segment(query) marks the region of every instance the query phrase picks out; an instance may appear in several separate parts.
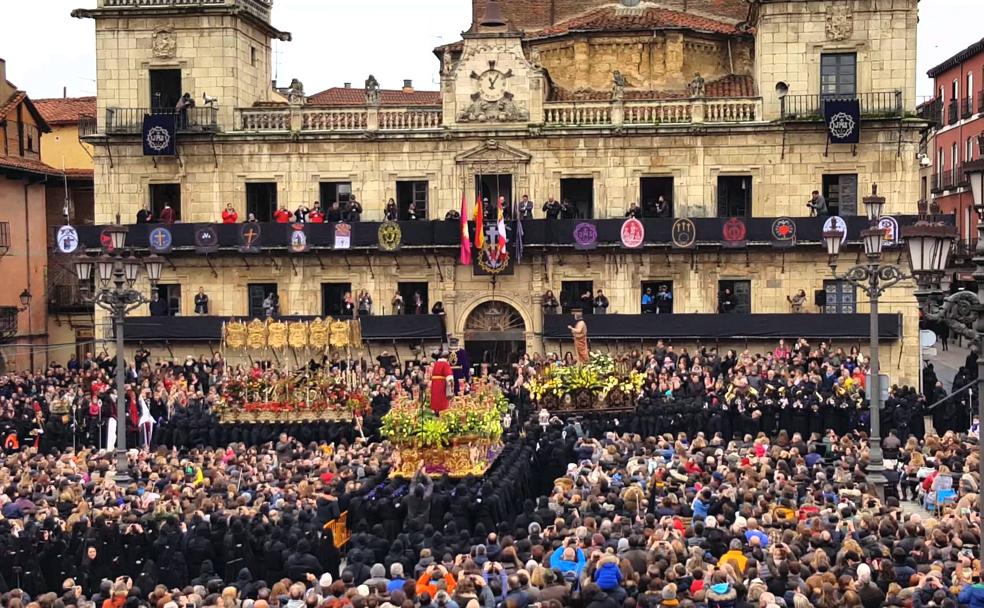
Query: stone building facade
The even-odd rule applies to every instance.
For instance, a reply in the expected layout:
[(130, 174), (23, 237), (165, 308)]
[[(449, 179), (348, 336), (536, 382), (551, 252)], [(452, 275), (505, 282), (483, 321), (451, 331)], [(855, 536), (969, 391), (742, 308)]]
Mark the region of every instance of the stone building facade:
[[(258, 202), (291, 208), (356, 195), (363, 206), (362, 222), (381, 222), (387, 199), (420, 201), (425, 220), (437, 225), (466, 198), (503, 195), (508, 207), (526, 193), (536, 203), (535, 222), (547, 197), (572, 199), (582, 220), (604, 228), (621, 222), (632, 202), (651, 203), (661, 194), (669, 204), (664, 216), (647, 221), (647, 240), (640, 250), (626, 250), (611, 238), (584, 252), (556, 234), (528, 247), (521, 263), (495, 279), (457, 263), (458, 245), (405, 242), (396, 254), (368, 246), (290, 255), (279, 242), (261, 257), (242, 256), (231, 247), (206, 257), (176, 246), (163, 282), (175, 285), (176, 320), (193, 313), (193, 297), (200, 285), (211, 295), (212, 315), (244, 317), (251, 312), (250, 285), (276, 285), (283, 314), (318, 315), (327, 312), (324, 285), (341, 284), (373, 294), (377, 313), (390, 313), (390, 298), (401, 284), (426, 290), (427, 303), (444, 302), (448, 333), (495, 342), (495, 323), (481, 316), (496, 301), (510, 320), (498, 330), (526, 350), (566, 348), (546, 337), (540, 297), (546, 290), (603, 289), (610, 300), (609, 313), (638, 314), (644, 289), (664, 282), (674, 293), (674, 314), (716, 314), (723, 286), (741, 284), (743, 314), (789, 313), (788, 294), (831, 292), (838, 312), (864, 314), (867, 305), (832, 283), (819, 236), (823, 220), (805, 217), (811, 190), (829, 193), (844, 217), (863, 213), (859, 200), (877, 182), (889, 216), (914, 214), (918, 197), (917, 134), (923, 123), (908, 116), (914, 102), (916, 0), (776, 1), (723, 0), (500, 2), (503, 20), (486, 19), (486, 2), (476, 4), (475, 20), (461, 42), (435, 49), (441, 60), (441, 92), (430, 97), (377, 88), (372, 78), (354, 102), (334, 103), (329, 92), (304, 97), (300, 80), (286, 92), (269, 89), (270, 40), (290, 38), (270, 25), (271, 3), (263, 0), (211, 0), (192, 4), (99, 0), (99, 8), (74, 12), (96, 20), (99, 128), (87, 139), (95, 148), (96, 224), (111, 223), (118, 213), (128, 223), (161, 192), (180, 201), (180, 223), (215, 224), (228, 202), (244, 217)], [(178, 139), (178, 157), (151, 159), (142, 155), (139, 122), (166, 77), (200, 101)], [(734, 216), (769, 227), (777, 217), (793, 218), (803, 235), (792, 248), (777, 250), (764, 236), (734, 249), (723, 244), (719, 223), (697, 235), (695, 247), (682, 251), (670, 242), (675, 219), (707, 220)], [(890, 291), (882, 308), (901, 315), (902, 339), (886, 339), (882, 359), (893, 363), (887, 371), (899, 382), (918, 383), (917, 312), (908, 287)], [(821, 102), (833, 95), (861, 99), (861, 142), (855, 146), (828, 144)], [(715, 336), (714, 344), (744, 346), (750, 340), (794, 336), (795, 318), (771, 335)], [(681, 344), (709, 343), (698, 333), (674, 341)], [(615, 335), (597, 347), (624, 348)], [(649, 343), (659, 336), (659, 325), (652, 316)], [(203, 94), (220, 98), (216, 107), (203, 105)], [(849, 233), (848, 250), (858, 251), (857, 234)], [(831, 309), (807, 305), (809, 314)]]

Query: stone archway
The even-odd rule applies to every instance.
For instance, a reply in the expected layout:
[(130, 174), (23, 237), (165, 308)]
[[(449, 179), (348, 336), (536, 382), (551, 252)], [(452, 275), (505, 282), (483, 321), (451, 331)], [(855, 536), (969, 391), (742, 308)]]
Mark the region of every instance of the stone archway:
[(502, 301), (485, 301), (474, 307), (465, 318), (463, 335), (464, 345), (474, 364), (487, 363), (495, 367), (504, 367), (516, 362), (526, 350), (526, 323), (521, 313), (511, 305)]

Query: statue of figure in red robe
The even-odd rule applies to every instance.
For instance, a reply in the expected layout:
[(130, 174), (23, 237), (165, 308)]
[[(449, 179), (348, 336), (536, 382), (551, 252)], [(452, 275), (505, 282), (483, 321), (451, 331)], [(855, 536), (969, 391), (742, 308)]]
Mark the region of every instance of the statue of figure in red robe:
[(430, 406), (433, 411), (438, 414), (448, 408), (448, 383), (453, 381), (452, 369), (447, 357), (447, 353), (442, 352), (433, 366), (431, 374), (431, 393)]

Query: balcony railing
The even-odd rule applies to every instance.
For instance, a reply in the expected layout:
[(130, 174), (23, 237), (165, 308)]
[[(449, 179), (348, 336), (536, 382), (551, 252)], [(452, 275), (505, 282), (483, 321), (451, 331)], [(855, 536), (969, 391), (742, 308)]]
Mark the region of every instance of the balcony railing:
[(921, 104), (917, 107), (917, 113), (918, 117), (930, 123), (933, 128), (937, 128), (942, 123), (942, 103), (940, 98), (933, 98)]
[(143, 126), (144, 116), (148, 114), (157, 115), (174, 115), (176, 122), (176, 131), (185, 133), (206, 132), (218, 132), (217, 107), (192, 107), (180, 112), (173, 109), (123, 108), (106, 108), (105, 132), (111, 134), (130, 134), (141, 133)]
[(980, 90), (977, 95), (977, 111), (984, 114), (984, 90)]
[(48, 286), (48, 311), (51, 313), (62, 313), (89, 312), (93, 310), (93, 304), (87, 303), (82, 296), (82, 292), (77, 284), (55, 284)]
[(903, 107), (902, 92), (898, 90), (878, 92), (862, 93), (853, 96), (831, 95), (788, 95), (780, 99), (780, 111), (782, 120), (822, 120), (824, 103), (828, 101), (844, 101), (856, 99), (860, 102), (860, 109), (862, 118), (890, 118), (903, 116)]
[(4, 255), (10, 247), (10, 224), (7, 220), (0, 222), (0, 255)]
[(962, 164), (953, 169), (945, 170), (939, 173), (938, 190), (948, 190), (967, 185), (968, 181)]
[(948, 103), (947, 118), (947, 124), (950, 125), (956, 124), (959, 120), (959, 105), (958, 100), (953, 99)]
[(962, 118), (965, 119), (970, 118), (974, 113), (974, 108), (973, 97), (964, 97), (961, 103), (962, 111)]
[(953, 248), (953, 256), (954, 260), (966, 260), (976, 256), (977, 241), (976, 237), (970, 239), (960, 239), (955, 242)]
[(15, 306), (0, 306), (0, 342), (8, 340), (17, 334), (18, 328), (18, 317), (19, 309)]
[(330, 108), (307, 107), (299, 108), (241, 108), (236, 110), (236, 130), (250, 132), (285, 132), (289, 131), (316, 132), (418, 131), (425, 130), (438, 130), (442, 128), (442, 112), (440, 108), (382, 108), (370, 107)]
[(98, 132), (97, 121), (96, 117), (92, 115), (80, 115), (78, 126), (79, 136), (82, 137), (96, 134)]

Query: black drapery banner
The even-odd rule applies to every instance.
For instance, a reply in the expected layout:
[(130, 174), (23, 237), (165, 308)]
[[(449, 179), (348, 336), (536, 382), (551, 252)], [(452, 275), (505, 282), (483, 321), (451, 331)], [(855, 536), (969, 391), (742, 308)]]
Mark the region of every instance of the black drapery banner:
[(143, 156), (176, 156), (176, 122), (174, 113), (163, 113), (161, 114), (148, 114), (144, 116), (142, 133), (143, 143)]
[[(867, 314), (776, 314), (625, 314), (583, 315), (588, 328), (588, 340), (629, 340), (670, 338), (683, 339), (765, 339), (782, 338), (833, 339), (868, 339), (870, 318)], [(570, 315), (544, 315), (544, 339), (570, 341)], [(879, 314), (879, 331), (881, 339), (900, 339), (902, 327), (900, 314)]]
[(830, 143), (853, 144), (859, 144), (861, 123), (860, 103), (858, 99), (848, 99), (844, 100), (823, 100), (824, 118), (827, 127), (828, 135)]

